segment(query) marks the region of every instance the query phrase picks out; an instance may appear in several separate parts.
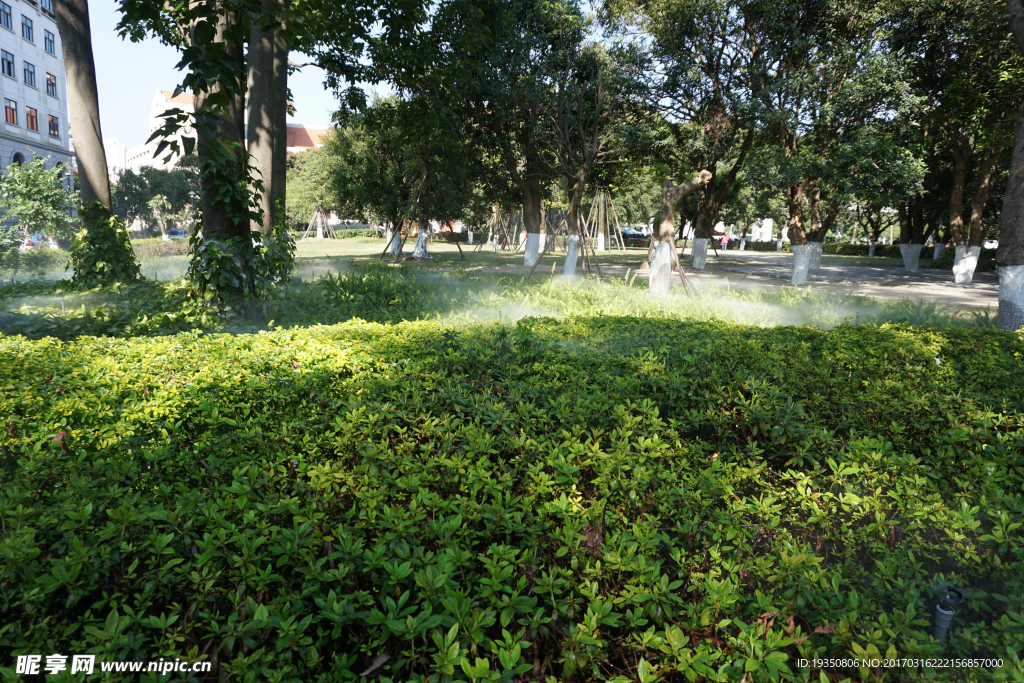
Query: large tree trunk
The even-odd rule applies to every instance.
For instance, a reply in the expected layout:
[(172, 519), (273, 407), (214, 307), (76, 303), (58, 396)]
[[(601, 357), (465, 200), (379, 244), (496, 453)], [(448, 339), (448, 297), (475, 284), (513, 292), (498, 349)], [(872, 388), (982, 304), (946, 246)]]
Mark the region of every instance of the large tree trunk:
[[(282, 43), (279, 27), (268, 24), (284, 9), (281, 0), (263, 0), (262, 5), (270, 17), (254, 17), (249, 44), (248, 61), (247, 149), (253, 169), (252, 188), (255, 195), (255, 182), (260, 181), (262, 185), (260, 196), (261, 221), (252, 221), (251, 230), (270, 235), (275, 219), (275, 200), (283, 200), (281, 179), (277, 178), (280, 150), (286, 146), (286, 130), (279, 114), (287, 107), (287, 83), (283, 82), (281, 64), (285, 65), (284, 74), (286, 75), (287, 48)], [(283, 45), (285, 54), (279, 53)]]
[(923, 206), (924, 198), (920, 195), (916, 195), (898, 206), (900, 229), (900, 250), (904, 263), (904, 269), (909, 272), (918, 272), (920, 255), (924, 242), (924, 235), (925, 221), (923, 213)]
[(698, 192), (697, 211), (697, 218), (694, 230), (694, 238), (704, 240), (712, 238), (714, 233), (714, 228), (718, 220), (722, 204), (716, 192), (717, 180), (713, 171), (706, 171), (710, 176), (708, 183), (701, 187)]
[[(999, 275), (999, 310), (998, 327), (1004, 330), (1019, 330), (1024, 323), (1024, 104), (1019, 111), (1015, 127), (1013, 155), (1000, 220), (999, 246), (996, 257)], [(1012, 29), (1020, 52), (1024, 55), (1024, 10), (1021, 0), (1008, 0), (1007, 5)]]
[[(111, 214), (111, 193), (100, 122), (97, 85), (91, 38), (88, 0), (57, 0), (55, 8), (58, 30), (61, 38), (67, 82), (69, 125), (68, 132), (74, 130), (74, 148), (78, 163), (81, 202), (87, 207), (86, 223), (98, 218), (108, 218)], [(103, 208), (98, 210), (92, 202), (99, 202)]]
[(420, 217), (417, 238), (414, 249), (413, 257), (419, 259), (428, 259), (432, 258), (427, 251), (427, 239), (430, 227), (427, 219)]
[(978, 169), (978, 177), (975, 191), (970, 204), (970, 228), (968, 239), (968, 246), (981, 246), (984, 241), (984, 227), (982, 222), (985, 208), (990, 197), (997, 170), (998, 159), (1002, 152), (1001, 148), (988, 150), (988, 154), (980, 163)]
[[(675, 186), (673, 178), (665, 178), (663, 182), (662, 202), (659, 225), (649, 248), (650, 274), (649, 286), (651, 291), (658, 293), (668, 293), (671, 288), (671, 279), (673, 265), (677, 258), (673, 253), (675, 249), (675, 208), (680, 199), (710, 180), (712, 174), (705, 169), (688, 182)], [(697, 249), (698, 239), (694, 239), (694, 248)], [(706, 239), (702, 239), (703, 244), (706, 250)]]
[[(1004, 330), (1019, 330), (1024, 323), (1024, 104), (1019, 111), (1015, 128), (1013, 156), (1001, 213), (999, 243), (996, 258), (999, 275), (999, 310), (998, 327)], [(1019, 42), (1024, 53), (1024, 13), (1018, 0), (1016, 4), (1020, 23)]]
[(798, 185), (789, 185), (786, 190), (786, 198), (788, 211), (787, 232), (794, 258), (793, 273), (791, 283), (795, 285), (805, 284), (810, 263), (809, 241), (804, 228), (804, 220), (803, 203), (805, 190), (808, 183), (805, 181)]
[(707, 182), (698, 188), (697, 215), (693, 231), (693, 241), (691, 249), (693, 268), (699, 270), (705, 270), (708, 243), (713, 237), (715, 225), (717, 224), (722, 204), (719, 192), (716, 192), (717, 180), (714, 171), (706, 169), (701, 172), (708, 178)]
[[(276, 94), (272, 105), (273, 126), (277, 134), (273, 147), (273, 166), (271, 178), (271, 204), (279, 206), (283, 212), (286, 206), (287, 150), (288, 72), (289, 47), (282, 30), (278, 30), (275, 34), (274, 65)], [(279, 0), (282, 11), (289, 7), (291, 0)], [(274, 221), (279, 220), (275, 212)]]
[(521, 187), (523, 210), (523, 223), (526, 234), (526, 243), (524, 251), (524, 265), (532, 267), (540, 256), (540, 234), (542, 223), (542, 197), (540, 181), (530, 180)]
[(562, 274), (566, 277), (573, 277), (576, 270), (579, 252), (582, 223), (581, 209), (583, 192), (583, 184), (578, 182), (568, 187), (569, 207), (566, 217), (568, 234), (568, 246)]
[(823, 217), (821, 211), (821, 189), (815, 184), (812, 188), (810, 199), (811, 219), (811, 228), (808, 234), (808, 269), (812, 271), (820, 269), (823, 250), (823, 244), (838, 215), (839, 207), (837, 199), (829, 200), (828, 209)]
[(949, 206), (950, 210), (949, 224), (950, 238), (954, 245), (960, 246), (966, 245), (968, 236), (964, 229), (963, 216), (963, 201), (968, 167), (969, 155), (962, 144), (957, 144), (953, 146), (954, 166), (954, 174)]
[[(246, 280), (245, 287), (251, 295), (256, 292), (252, 264), (247, 255), (246, 245), (251, 236), (248, 214), (248, 197), (238, 189), (245, 186), (244, 140), (245, 136), (244, 92), (239, 92), (230, 98), (227, 107), (213, 119), (213, 137), (199, 134), (197, 145), (198, 160), (201, 168), (207, 168), (208, 162), (212, 162), (210, 169), (200, 175), (200, 196), (202, 211), (203, 240), (221, 242), (234, 238), (241, 238), (242, 250), (235, 254), (236, 262), (241, 268)], [(195, 106), (197, 118), (211, 114), (211, 97), (224, 90), (224, 86), (218, 83), (210, 86), (210, 91), (201, 90), (195, 93)], [(223, 42), (236, 17), (229, 11), (225, 16), (218, 17), (215, 42)], [(239, 66), (239, 74), (243, 75), (244, 54), (241, 46), (228, 45), (225, 49), (225, 56)], [(234, 296), (242, 294), (241, 290), (226, 292)], [(233, 192), (225, 192), (230, 188), (234, 188)]]

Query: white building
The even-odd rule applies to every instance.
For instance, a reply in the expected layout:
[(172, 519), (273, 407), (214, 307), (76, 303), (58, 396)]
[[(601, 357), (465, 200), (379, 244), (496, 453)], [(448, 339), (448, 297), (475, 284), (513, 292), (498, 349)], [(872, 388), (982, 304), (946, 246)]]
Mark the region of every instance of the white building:
[[(174, 96), (174, 92), (157, 89), (149, 114), (148, 131), (150, 135), (162, 126), (166, 120), (161, 116), (170, 109), (177, 109), (190, 114), (194, 113), (194, 95), (185, 93)], [(155, 153), (160, 141), (155, 140), (133, 147), (125, 153), (125, 161), (121, 166), (137, 172), (145, 165), (166, 170), (172, 169), (179, 157), (175, 156), (168, 162), (164, 161), (170, 152), (167, 148), (157, 157)], [(299, 152), (321, 147), (323, 135), (331, 128), (323, 127), (312, 127), (301, 124), (288, 123), (286, 134), (287, 138), (286, 147), (288, 152)], [(179, 149), (183, 150), (182, 137), (195, 137), (192, 127), (186, 127), (179, 130), (171, 139), (178, 142)], [(120, 143), (115, 138), (104, 140), (105, 147), (109, 150)], [(108, 151), (108, 166), (112, 165)]]
[[(43, 158), (49, 157), (47, 168), (61, 162), (70, 163), (72, 159), (68, 126), (65, 70), (61, 43), (53, 11), (52, 0), (0, 0), (0, 91), (4, 104), (4, 122), (0, 130), (0, 171), (4, 171), (9, 164), (31, 162), (33, 152)], [(70, 189), (72, 181), (69, 172), (65, 177)]]
[(114, 138), (104, 139), (103, 142), (109, 177), (112, 182), (116, 181), (117, 176), (122, 169), (126, 168), (127, 162), (127, 150), (124, 144), (116, 137)]
[[(191, 114), (195, 112), (193, 95), (185, 93), (174, 96), (174, 92), (157, 89), (150, 110), (148, 121), (148, 134), (151, 135), (166, 122), (162, 115), (173, 108)], [(126, 152), (125, 168), (138, 172), (144, 165), (170, 171), (180, 157), (176, 156), (168, 161), (164, 160), (172, 153), (166, 148), (156, 157), (155, 152), (159, 144), (159, 139), (137, 145)], [(182, 137), (195, 137), (192, 127), (186, 126), (178, 131), (170, 140), (178, 142), (179, 150), (183, 151)]]

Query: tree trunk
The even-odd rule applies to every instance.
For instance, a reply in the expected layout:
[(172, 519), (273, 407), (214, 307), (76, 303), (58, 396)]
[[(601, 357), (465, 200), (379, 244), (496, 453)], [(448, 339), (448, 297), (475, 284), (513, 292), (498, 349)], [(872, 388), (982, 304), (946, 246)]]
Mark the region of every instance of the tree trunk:
[(567, 252), (563, 267), (563, 276), (568, 277), (574, 277), (577, 265), (579, 244), (582, 225), (581, 209), (583, 189), (583, 183), (575, 183), (568, 189), (569, 207), (566, 217), (568, 234), (568, 245)]
[(416, 243), (414, 248), (413, 257), (420, 259), (430, 259), (427, 249), (426, 241), (429, 233), (429, 221), (424, 218), (420, 218), (419, 222), (419, 226)]
[(805, 190), (807, 183), (806, 181), (798, 185), (789, 185), (786, 190), (786, 198), (788, 211), (787, 236), (792, 245), (804, 245), (808, 243), (808, 239), (804, 227), (803, 203)]
[[(99, 218), (108, 218), (111, 214), (111, 193), (100, 122), (97, 85), (91, 38), (88, 0), (56, 0), (55, 9), (58, 30), (61, 38), (67, 82), (69, 123), (68, 132), (74, 131), (73, 143), (78, 164), (81, 202), (87, 207), (86, 223)], [(97, 210), (91, 202), (98, 202), (105, 208)]]
[(524, 251), (524, 265), (533, 267), (539, 257), (540, 235), (542, 220), (542, 196), (540, 183), (536, 180), (532, 180), (521, 186), (523, 209), (523, 224), (527, 234), (527, 240)]
[[(255, 295), (255, 285), (252, 264), (246, 253), (247, 240), (251, 239), (247, 192), (241, 190), (245, 185), (244, 141), (245, 135), (244, 92), (239, 92), (230, 98), (227, 106), (213, 120), (213, 136), (198, 134), (197, 151), (200, 168), (208, 168), (200, 176), (200, 192), (203, 238), (207, 241), (224, 241), (240, 237), (243, 251), (235, 254), (236, 262), (244, 274), (246, 291)], [(206, 91), (195, 92), (195, 108), (197, 117), (211, 116), (210, 98), (225, 90), (224, 84), (215, 83)], [(230, 11), (217, 18), (216, 42), (224, 42), (224, 37), (237, 19)], [(239, 66), (239, 74), (243, 75), (244, 54), (241, 46), (225, 45), (225, 57)], [(241, 290), (227, 292), (232, 296), (242, 295)]]
[[(683, 185), (675, 185), (672, 178), (664, 178), (660, 219), (657, 231), (653, 239), (649, 250), (650, 268), (649, 290), (658, 293), (668, 293), (671, 288), (672, 267), (676, 259), (672, 253), (675, 249), (675, 208), (680, 199), (711, 179), (711, 173), (705, 170)], [(694, 244), (696, 248), (698, 238), (695, 238)], [(706, 249), (706, 238), (702, 241)]]
[(713, 237), (715, 226), (722, 207), (715, 190), (716, 179), (711, 171), (711, 177), (707, 185), (701, 188), (697, 205), (697, 218), (694, 233), (694, 239), (709, 239)]
[(281, 181), (277, 178), (278, 150), (286, 146), (286, 131), (281, 124), (278, 110), (287, 106), (287, 84), (281, 82), (281, 62), (286, 64), (287, 54), (283, 58), (279, 53), (281, 43), (279, 27), (267, 24), (283, 10), (281, 0), (263, 0), (262, 5), (270, 17), (253, 17), (248, 53), (247, 149), (253, 169), (251, 189), (256, 195), (256, 180), (262, 184), (259, 204), (262, 214), (262, 221), (252, 221), (251, 230), (270, 235), (275, 219), (275, 199), (280, 199)]
[[(1019, 330), (1024, 323), (1024, 104), (1019, 111), (1015, 127), (1012, 160), (1000, 218), (1000, 231), (998, 251), (996, 257), (999, 275), (999, 310), (998, 327), (1004, 330)], [(1024, 55), (1024, 10), (1021, 0), (1008, 0), (1007, 5), (1010, 22), (1019, 51)]]
[(970, 207), (970, 228), (968, 239), (968, 246), (981, 246), (984, 241), (984, 227), (982, 221), (985, 208), (991, 194), (994, 181), (996, 175), (998, 159), (1003, 149), (992, 149), (979, 165), (977, 183)]
[(952, 150), (954, 158), (954, 174), (952, 190), (950, 197), (950, 213), (949, 222), (950, 238), (954, 245), (961, 246), (966, 245), (968, 236), (964, 230), (963, 217), (963, 199), (968, 167), (968, 155), (963, 144), (955, 144)]
[[(275, 44), (274, 61), (276, 94), (274, 99), (272, 112), (274, 123), (274, 129), (277, 133), (273, 147), (273, 166), (271, 178), (271, 206), (279, 206), (283, 212), (286, 207), (287, 147), (288, 74), (288, 65), (289, 47), (282, 31), (278, 30), (275, 35)], [(292, 0), (278, 0), (284, 12), (290, 5)], [(275, 212), (274, 221), (279, 220)]]
[[(1012, 161), (1001, 213), (999, 243), (996, 257), (999, 275), (999, 310), (998, 327), (1004, 330), (1019, 330), (1024, 323), (1024, 105), (1022, 105), (1016, 121)], [(1024, 53), (1024, 14), (1021, 10), (1021, 2), (1017, 0), (1016, 5), (1020, 27), (1018, 38)]]

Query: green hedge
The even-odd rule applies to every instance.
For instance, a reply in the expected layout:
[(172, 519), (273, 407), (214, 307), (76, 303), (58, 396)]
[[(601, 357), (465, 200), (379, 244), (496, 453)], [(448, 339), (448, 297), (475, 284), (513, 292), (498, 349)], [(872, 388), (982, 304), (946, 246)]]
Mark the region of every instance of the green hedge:
[[(214, 662), (213, 680), (344, 681), (379, 676), (384, 680), (713, 680), (828, 679), (823, 671), (798, 666), (795, 659), (852, 655), (1002, 657), (1004, 670), (971, 669), (971, 681), (1014, 676), (1024, 647), (1024, 430), (1024, 342), (1014, 333), (971, 330), (912, 330), (901, 326), (769, 329), (655, 319), (596, 317), (450, 329), (430, 321), (387, 326), (362, 322), (237, 336), (190, 333), (156, 339), (81, 338), (73, 343), (0, 337), (0, 665), (10, 678), (16, 654), (95, 653), (100, 662), (206, 656)], [(944, 579), (971, 590), (943, 649), (931, 640), (934, 584)], [(833, 667), (829, 677), (898, 681), (911, 677), (904, 669)]]
[[(745, 249), (748, 250), (763, 252), (771, 251), (772, 252), (777, 251), (777, 242), (773, 240), (771, 241), (750, 241), (745, 244)], [(783, 242), (782, 251), (789, 252), (791, 251), (791, 246), (789, 241)]]
[(188, 239), (182, 239), (164, 240), (161, 238), (149, 238), (145, 239), (131, 239), (131, 246), (137, 258), (142, 259), (154, 259), (169, 256), (187, 255), (189, 251)]
[(45, 247), (32, 249), (24, 252), (12, 250), (0, 255), (0, 274), (6, 275), (25, 274), (36, 276), (41, 276), (50, 272), (63, 270), (70, 258), (69, 252), (63, 249), (52, 249)]

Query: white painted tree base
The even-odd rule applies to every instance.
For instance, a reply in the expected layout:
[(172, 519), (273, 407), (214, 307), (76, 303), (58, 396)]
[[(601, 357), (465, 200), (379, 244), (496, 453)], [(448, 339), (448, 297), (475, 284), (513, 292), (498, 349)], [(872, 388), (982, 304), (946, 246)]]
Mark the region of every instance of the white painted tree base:
[(426, 244), (427, 234), (427, 229), (421, 227), (419, 230), (413, 254), (413, 258), (426, 259), (431, 258), (427, 252)]
[(795, 244), (791, 246), (794, 257), (793, 273), (791, 281), (792, 285), (802, 285), (806, 283), (808, 273), (810, 257), (810, 253), (809, 245), (797, 245)]
[(808, 253), (809, 257), (808, 270), (813, 272), (821, 268), (821, 259), (823, 251), (823, 243), (817, 242), (810, 242), (808, 245)]
[(671, 250), (675, 248), (673, 243), (669, 241), (659, 241), (655, 243), (651, 260), (649, 285), (651, 293), (666, 294), (670, 292), (672, 284), (672, 276), (673, 260)]
[(391, 245), (389, 253), (393, 256), (398, 256), (402, 253), (403, 239), (400, 230), (394, 237), (391, 242)]
[(596, 251), (606, 251), (607, 248), (606, 243), (605, 236), (603, 232), (599, 232), (597, 238), (597, 242)]
[(708, 238), (694, 238), (691, 249), (691, 253), (693, 258), (693, 268), (697, 270), (705, 270), (706, 264), (708, 242)]
[(872, 242), (870, 243), (869, 244), (869, 248), (868, 255), (871, 257), (875, 256), (876, 244), (878, 243)]
[(953, 268), (954, 280), (955, 284), (971, 284), (980, 254), (980, 247), (955, 246), (955, 255)]
[(739, 249), (742, 250), (740, 251), (745, 250), (746, 240), (747, 239), (743, 238), (740, 241)]
[(779, 239), (781, 240), (777, 240), (777, 251), (782, 251), (783, 240)]
[(540, 255), (540, 233), (527, 233), (525, 238), (524, 261), (524, 266), (531, 267), (535, 265)]
[(909, 272), (917, 272), (919, 269), (919, 264), (920, 256), (923, 246), (919, 244), (906, 244), (900, 243), (900, 250), (904, 263), (904, 269)]
[(472, 231), (468, 231), (468, 244), (474, 244), (473, 237), (473, 233)]
[(1024, 324), (1024, 265), (998, 267), (999, 281), (999, 302), (998, 325), (999, 329), (1013, 331), (1019, 331)]
[(578, 247), (579, 235), (570, 235), (568, 239), (568, 249), (563, 268), (563, 276), (567, 278), (571, 278), (575, 277), (578, 257)]
[(943, 255), (946, 248), (944, 244), (934, 244), (933, 260), (937, 261), (941, 259)]

